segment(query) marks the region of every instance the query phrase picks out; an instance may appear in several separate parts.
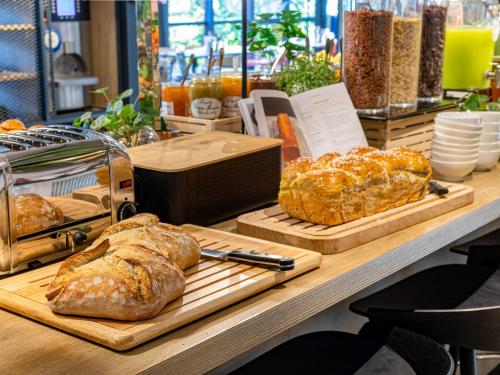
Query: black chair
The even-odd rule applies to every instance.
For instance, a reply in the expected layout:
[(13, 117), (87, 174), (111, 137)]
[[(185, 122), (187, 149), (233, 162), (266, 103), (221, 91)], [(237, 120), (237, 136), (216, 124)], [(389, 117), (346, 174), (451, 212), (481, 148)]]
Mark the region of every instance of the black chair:
[(474, 265), (444, 265), (425, 270), (369, 296), (355, 302), (349, 307), (353, 312), (368, 317), (370, 322), (363, 330), (367, 331), (388, 332), (392, 326), (396, 326), (411, 330), (429, 337), (442, 344), (448, 344), (459, 348), (456, 360), (460, 360), (461, 375), (476, 374), (475, 350), (500, 351), (500, 268)]
[(326, 331), (307, 334), (288, 341), (236, 370), (232, 374), (240, 375), (271, 374), (331, 374), (340, 375), (347, 374), (368, 375), (374, 374), (397, 375), (415, 374), (436, 375), (449, 375), (453, 373), (454, 366), (453, 361), (443, 347), (426, 337), (398, 328), (394, 328), (383, 342), (371, 338), (367, 335), (361, 336), (343, 332)]
[(460, 245), (455, 246), (449, 249), (452, 252), (467, 256), (467, 264), (473, 264), (494, 267), (500, 265), (500, 230), (496, 230), (481, 237)]

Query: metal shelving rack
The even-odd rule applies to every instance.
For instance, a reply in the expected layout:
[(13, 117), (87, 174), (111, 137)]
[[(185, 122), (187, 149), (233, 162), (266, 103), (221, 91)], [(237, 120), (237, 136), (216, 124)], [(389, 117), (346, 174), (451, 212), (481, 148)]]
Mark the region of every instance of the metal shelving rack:
[(19, 118), (26, 122), (42, 121), (45, 117), (46, 110), (45, 105), (43, 75), (43, 64), (41, 36), (41, 10), (39, 1), (25, 1), (5, 0), (0, 2), (0, 122), (8, 118)]

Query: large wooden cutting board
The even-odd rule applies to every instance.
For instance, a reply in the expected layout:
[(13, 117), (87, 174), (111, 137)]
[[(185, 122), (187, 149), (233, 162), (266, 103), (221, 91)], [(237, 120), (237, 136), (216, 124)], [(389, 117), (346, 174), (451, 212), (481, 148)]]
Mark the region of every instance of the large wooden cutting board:
[(450, 190), (446, 196), (440, 197), (434, 194), (427, 194), (422, 200), (399, 207), (374, 215), (336, 226), (317, 225), (292, 218), (284, 213), (279, 205), (242, 215), (237, 220), (238, 233), (245, 235), (316, 251), (325, 254), (339, 253), (360, 245), (385, 236), (416, 224), (466, 205), (472, 203), (474, 198), (474, 189), (464, 185), (439, 182)]
[(313, 252), (265, 241), (190, 225), (183, 227), (195, 236), (203, 247), (219, 250), (240, 249), (278, 254), (295, 257), (296, 266), (294, 270), (281, 272), (234, 263), (209, 260), (203, 260), (196, 266), (185, 271), (187, 283), (183, 296), (167, 305), (161, 313), (153, 319), (137, 322), (122, 322), (90, 318), (65, 316), (52, 313), (45, 298), (45, 290), (59, 268), (60, 263), (55, 264), (0, 280), (0, 307), (4, 308), (49, 325), (118, 350), (128, 349), (223, 308), (307, 271), (318, 267), (321, 262), (321, 255)]

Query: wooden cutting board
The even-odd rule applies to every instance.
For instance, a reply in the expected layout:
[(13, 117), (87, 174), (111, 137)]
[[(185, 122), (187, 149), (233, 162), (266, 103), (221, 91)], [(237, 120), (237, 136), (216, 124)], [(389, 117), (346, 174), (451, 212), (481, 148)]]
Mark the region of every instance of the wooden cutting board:
[(385, 236), (437, 216), (474, 202), (474, 189), (464, 185), (439, 182), (450, 190), (446, 196), (440, 197), (434, 194), (427, 194), (422, 200), (399, 207), (374, 215), (336, 226), (317, 225), (292, 218), (284, 213), (279, 205), (242, 215), (237, 220), (237, 227), (240, 234), (307, 249), (326, 254), (339, 253), (360, 245)]
[(156, 318), (138, 322), (123, 322), (100, 319), (64, 316), (52, 313), (45, 298), (46, 289), (60, 267), (58, 263), (0, 280), (0, 307), (101, 344), (117, 350), (126, 350), (207, 315), (319, 266), (321, 262), (321, 255), (313, 252), (229, 233), (185, 224), (185, 229), (194, 235), (203, 247), (218, 250), (240, 249), (266, 252), (294, 257), (296, 265), (294, 270), (281, 272), (234, 263), (202, 259), (199, 264), (185, 271), (187, 283), (183, 296), (167, 305)]

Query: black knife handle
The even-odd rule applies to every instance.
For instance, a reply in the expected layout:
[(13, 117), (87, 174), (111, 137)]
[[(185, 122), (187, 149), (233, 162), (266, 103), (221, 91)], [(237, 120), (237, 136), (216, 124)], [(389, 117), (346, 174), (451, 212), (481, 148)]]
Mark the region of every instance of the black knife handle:
[(294, 258), (286, 256), (282, 256), (264, 253), (250, 252), (245, 252), (236, 250), (229, 252), (227, 256), (229, 260), (250, 262), (273, 267), (278, 268), (281, 270), (290, 270), (294, 268)]
[(429, 191), (432, 193), (439, 195), (439, 196), (444, 195), (449, 193), (449, 190), (441, 185), (435, 181), (431, 181), (429, 184)]

